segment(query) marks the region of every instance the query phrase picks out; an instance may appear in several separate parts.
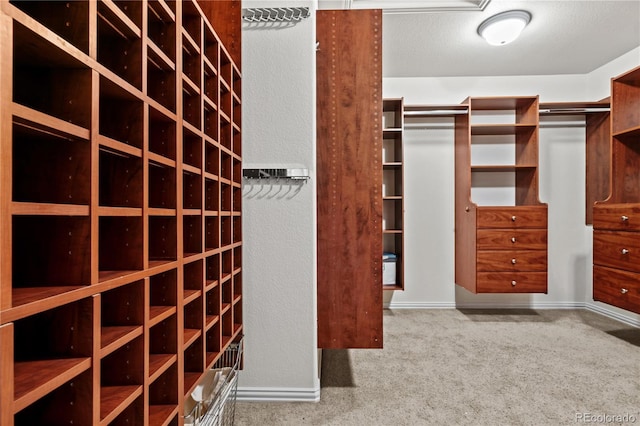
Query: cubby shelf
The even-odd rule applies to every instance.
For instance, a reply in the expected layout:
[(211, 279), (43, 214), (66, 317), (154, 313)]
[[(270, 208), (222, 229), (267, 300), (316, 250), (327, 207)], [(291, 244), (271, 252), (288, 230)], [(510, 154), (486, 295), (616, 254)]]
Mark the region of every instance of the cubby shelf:
[[(7, 78), (0, 79), (1, 170), (0, 215), (0, 335), (2, 339), (0, 371), (11, 372), (0, 388), (0, 424), (182, 425), (184, 398), (225, 349), (235, 325), (241, 323), (241, 278), (236, 285), (233, 274), (240, 268), (241, 177), (241, 114), (240, 33), (241, 25), (239, 1), (218, 1), (214, 11), (210, 2), (198, 0), (81, 0), (65, 2), (9, 0), (0, 9), (0, 61), (8, 67)], [(213, 28), (224, 24), (226, 38), (232, 31), (235, 51), (229, 53)], [(231, 287), (226, 313), (222, 313), (222, 285)]]

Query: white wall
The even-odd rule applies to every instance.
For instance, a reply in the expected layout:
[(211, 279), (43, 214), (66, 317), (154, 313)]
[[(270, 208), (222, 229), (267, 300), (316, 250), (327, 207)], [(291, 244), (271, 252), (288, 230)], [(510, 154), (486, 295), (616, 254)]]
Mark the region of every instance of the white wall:
[[(640, 316), (592, 301), (592, 241), (592, 228), (585, 225), (585, 141), (583, 120), (579, 117), (565, 118), (566, 123), (554, 123), (552, 119), (542, 119), (540, 133), (540, 200), (549, 204), (549, 265), (548, 294), (520, 295), (485, 294), (474, 295), (454, 285), (454, 156), (452, 120), (430, 118), (423, 128), (405, 129), (405, 290), (387, 294), (385, 300), (391, 308), (474, 306), (560, 308), (586, 305), (630, 322), (640, 323)], [(457, 104), (469, 96), (513, 96), (540, 95), (540, 102), (573, 101), (594, 101), (608, 96), (611, 77), (622, 73), (640, 64), (640, 51), (636, 49), (587, 75), (424, 78), (387, 78), (383, 80), (383, 97), (404, 97), (406, 104)]]
[[(243, 268), (245, 347), (244, 370), (240, 376), (238, 398), (251, 399), (318, 400), (319, 394), (316, 324), (316, 241), (315, 134), (315, 18), (309, 18), (295, 25), (271, 26), (244, 26), (242, 35), (243, 117), (243, 167), (304, 167), (309, 169), (312, 178), (306, 183), (277, 181), (258, 182), (245, 180), (243, 184)], [(245, 1), (243, 7), (315, 6), (312, 1)]]

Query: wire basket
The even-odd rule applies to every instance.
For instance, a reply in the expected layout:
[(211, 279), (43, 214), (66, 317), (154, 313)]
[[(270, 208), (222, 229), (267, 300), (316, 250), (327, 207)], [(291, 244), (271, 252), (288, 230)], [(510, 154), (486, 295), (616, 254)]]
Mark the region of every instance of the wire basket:
[(229, 426), (234, 424), (238, 375), (243, 349), (243, 338), (237, 342), (231, 343), (211, 369), (207, 371), (186, 402), (184, 420), (185, 426)]

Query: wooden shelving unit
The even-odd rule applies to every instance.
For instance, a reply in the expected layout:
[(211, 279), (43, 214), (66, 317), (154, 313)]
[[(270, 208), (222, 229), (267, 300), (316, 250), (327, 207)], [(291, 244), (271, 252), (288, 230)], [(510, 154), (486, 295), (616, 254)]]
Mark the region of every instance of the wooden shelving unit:
[(547, 293), (547, 206), (538, 200), (538, 125), (539, 119), (538, 96), (522, 97), (469, 98), (464, 102), (468, 107), (468, 114), (455, 115), (455, 162), (456, 284), (474, 293)]
[[(383, 269), (383, 290), (404, 290), (404, 264), (403, 260), (404, 244), (404, 162), (403, 143), (404, 103), (402, 98), (397, 99), (383, 99), (383, 144), (382, 148), (383, 188), (382, 192), (383, 206), (383, 252), (395, 255), (395, 262), (383, 262), (383, 268), (391, 267), (396, 269), (393, 279)], [(388, 277), (386, 282), (384, 277)]]
[[(0, 3), (0, 281), (0, 422), (3, 426), (43, 424), (122, 425), (182, 425), (183, 400), (231, 342), (239, 340), (242, 333), (241, 128), (241, 75), (239, 65), (240, 18), (235, 24), (234, 52), (228, 51), (215, 30), (216, 19), (232, 16), (224, 10), (239, 10), (237, 1), (216, 1), (216, 16), (212, 16), (211, 4), (194, 0), (81, 0), (69, 2), (12, 0)], [(225, 37), (229, 37), (231, 25), (224, 21)]]
[(594, 300), (613, 305), (640, 314), (640, 287), (639, 282), (640, 272), (639, 261), (640, 245), (638, 241), (640, 228), (640, 66), (612, 79), (611, 106), (611, 180), (610, 196), (604, 201), (596, 203), (593, 213), (593, 296)]

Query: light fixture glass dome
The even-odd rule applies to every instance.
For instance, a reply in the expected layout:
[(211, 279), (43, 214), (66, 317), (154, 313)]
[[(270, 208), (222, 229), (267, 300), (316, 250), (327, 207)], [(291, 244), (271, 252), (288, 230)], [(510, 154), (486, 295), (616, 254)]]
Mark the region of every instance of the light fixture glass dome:
[(521, 10), (513, 10), (500, 13), (489, 18), (480, 24), (478, 28), (478, 34), (484, 38), (489, 44), (497, 46), (507, 44), (512, 42), (519, 36), (522, 31), (531, 20), (531, 16), (529, 12)]

